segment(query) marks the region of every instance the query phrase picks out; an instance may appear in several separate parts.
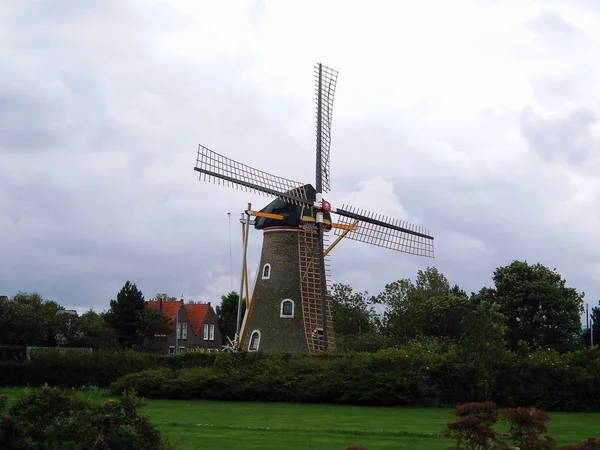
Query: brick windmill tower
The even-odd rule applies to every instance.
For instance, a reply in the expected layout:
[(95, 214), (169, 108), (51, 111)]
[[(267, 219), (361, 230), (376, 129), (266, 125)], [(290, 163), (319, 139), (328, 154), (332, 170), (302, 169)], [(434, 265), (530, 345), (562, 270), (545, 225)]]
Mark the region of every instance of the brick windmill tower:
[[(344, 237), (354, 240), (418, 256), (433, 257), (433, 238), (429, 231), (419, 226), (344, 205), (340, 208), (334, 207), (322, 197), (330, 188), (329, 163), (332, 111), (337, 72), (318, 63), (315, 69), (317, 106), (316, 159), (316, 173), (315, 186), (276, 176), (240, 163), (199, 145), (195, 170), (201, 179), (229, 186), (241, 187), (253, 192), (277, 198), (260, 211), (246, 210), (244, 239), (247, 246), (249, 226), (252, 222), (255, 228), (263, 231), (263, 244), (257, 280), (242, 323), (238, 312), (237, 331), (234, 346), (249, 350), (280, 351), (335, 351), (335, 341), (330, 309), (327, 254)], [(326, 235), (331, 229), (339, 237), (325, 249)], [(332, 214), (338, 215), (338, 223), (333, 223)], [(242, 294), (246, 280), (242, 276)], [(246, 254), (244, 250), (244, 274), (246, 265)]]

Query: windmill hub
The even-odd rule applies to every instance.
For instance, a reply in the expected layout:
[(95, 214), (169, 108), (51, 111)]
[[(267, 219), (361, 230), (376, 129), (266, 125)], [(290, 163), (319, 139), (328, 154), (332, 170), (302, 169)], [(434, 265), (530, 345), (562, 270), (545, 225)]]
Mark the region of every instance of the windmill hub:
[(323, 200), (320, 202), (321, 203), (316, 205), (316, 210), (320, 212), (330, 212), (332, 208), (330, 202)]

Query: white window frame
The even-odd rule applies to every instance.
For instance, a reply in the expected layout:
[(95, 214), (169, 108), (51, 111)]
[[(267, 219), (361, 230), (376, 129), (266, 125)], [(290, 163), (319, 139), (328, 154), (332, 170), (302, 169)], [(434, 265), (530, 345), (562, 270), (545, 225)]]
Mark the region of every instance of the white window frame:
[[(294, 318), (295, 312), (295, 303), (292, 299), (286, 298), (281, 301), (280, 306), (280, 318)], [(291, 302), (292, 306), (292, 311), (291, 315), (285, 315), (283, 311), (285, 302)]]
[(187, 322), (182, 322), (182, 326), (181, 339), (186, 340), (188, 339), (188, 331)]
[(206, 342), (208, 339), (209, 333), (209, 329), (208, 324), (204, 324), (203, 331), (203, 338)]
[(214, 334), (215, 328), (214, 324), (210, 324), (209, 329), (209, 339), (210, 341), (214, 341)]
[[(259, 330), (253, 330), (250, 336), (249, 342), (248, 345), (248, 351), (258, 351), (260, 346), (260, 344), (261, 334)], [(255, 334), (258, 336), (256, 347), (257, 348), (251, 348), (253, 340), (253, 338)]]
[[(271, 271), (271, 266), (269, 263), (265, 263), (262, 269), (261, 275), (263, 280), (270, 279)], [(268, 269), (268, 272), (265, 276), (265, 270)]]
[(178, 323), (177, 327), (176, 328), (176, 339), (181, 339), (181, 323)]

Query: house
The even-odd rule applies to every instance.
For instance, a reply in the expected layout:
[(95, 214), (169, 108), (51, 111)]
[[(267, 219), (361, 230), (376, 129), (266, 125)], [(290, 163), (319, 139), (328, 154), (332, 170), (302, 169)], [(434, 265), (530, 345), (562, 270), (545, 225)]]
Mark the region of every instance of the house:
[[(154, 300), (146, 302), (148, 307), (162, 310), (169, 318), (173, 331), (165, 335), (155, 335), (153, 339), (148, 339), (147, 346), (162, 354), (175, 354), (178, 347), (180, 352), (207, 350), (219, 350), (221, 346), (221, 333), (217, 321), (217, 317), (210, 303), (191, 303), (185, 304), (183, 300)], [(177, 330), (174, 329), (177, 323)]]
[(184, 306), (192, 323), (192, 329), (195, 336), (198, 347), (206, 349), (220, 349), (222, 345), (222, 334), (219, 327), (216, 314), (212, 307), (210, 302), (206, 303), (189, 303)]

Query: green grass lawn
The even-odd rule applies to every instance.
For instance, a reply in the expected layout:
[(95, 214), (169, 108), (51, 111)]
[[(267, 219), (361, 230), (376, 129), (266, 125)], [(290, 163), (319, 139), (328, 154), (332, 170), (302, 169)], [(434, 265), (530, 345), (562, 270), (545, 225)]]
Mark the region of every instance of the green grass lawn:
[[(179, 444), (179, 449), (344, 449), (351, 445), (363, 445), (368, 449), (447, 449), (453, 442), (440, 437), (439, 433), (453, 417), (449, 408), (370, 407), (300, 404), (167, 400), (148, 400), (148, 406), (140, 412), (148, 416), (171, 440)], [(549, 434), (558, 440), (559, 445), (574, 444), (593, 436), (600, 436), (600, 413), (550, 413)], [(105, 392), (89, 391), (84, 394), (94, 401), (105, 401), (108, 397)], [(13, 399), (23, 390), (17, 389), (0, 389), (0, 395), (7, 395)]]

